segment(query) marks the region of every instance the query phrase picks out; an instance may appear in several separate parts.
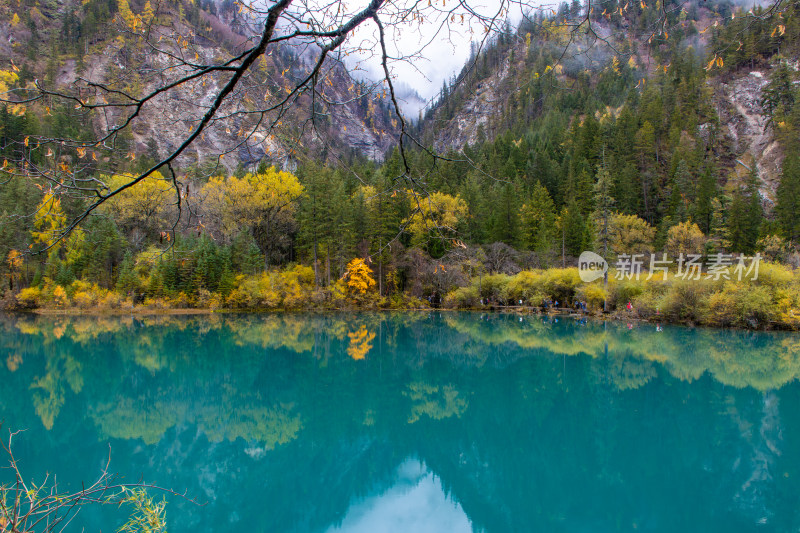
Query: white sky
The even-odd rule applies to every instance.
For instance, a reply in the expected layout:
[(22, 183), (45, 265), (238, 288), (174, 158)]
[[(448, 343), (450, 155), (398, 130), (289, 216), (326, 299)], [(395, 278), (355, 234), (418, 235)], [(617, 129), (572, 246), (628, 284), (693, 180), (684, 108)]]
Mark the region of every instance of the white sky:
[[(403, 61), (393, 61), (390, 65), (392, 74), (396, 75), (395, 85), (398, 91), (405, 86), (414, 90), (426, 101), (437, 96), (444, 82), (459, 72), (469, 58), (471, 41), (479, 42), (484, 36), (483, 27), (474, 22), (470, 33), (469, 16), (462, 25), (458, 14), (454, 23), (442, 26), (447, 16), (434, 10), (437, 4), (440, 9), (450, 9), (455, 0), (446, 0), (442, 8), (442, 0), (436, 0), (433, 8), (429, 7), (422, 9), (428, 16), (422, 24), (416, 23), (386, 28), (386, 37), (389, 54), (398, 57), (412, 55), (416, 56)], [(379, 79), (384, 75), (378, 57), (367, 52), (350, 56), (348, 62), (350, 67), (360, 67), (369, 79)], [(354, 43), (363, 38), (364, 47), (377, 46), (378, 30), (374, 22), (368, 21), (361, 26), (355, 36)], [(476, 0), (469, 3), (471, 9), (484, 16), (495, 16), (500, 8), (501, 0)], [(500, 19), (501, 23), (507, 18), (514, 24), (519, 22), (521, 15), (520, 8), (516, 7)], [(406, 111), (414, 119), (419, 106), (407, 101)], [(539, 5), (540, 1), (534, 1), (530, 5)], [(361, 0), (359, 4), (367, 5), (365, 0)]]

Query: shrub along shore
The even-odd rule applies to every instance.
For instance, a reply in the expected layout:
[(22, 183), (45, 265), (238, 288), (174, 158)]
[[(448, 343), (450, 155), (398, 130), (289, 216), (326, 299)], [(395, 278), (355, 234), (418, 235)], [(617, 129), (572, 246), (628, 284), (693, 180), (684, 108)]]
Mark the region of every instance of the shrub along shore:
[(435, 307), (448, 309), (495, 310), (507, 309), (528, 312), (566, 312), (633, 320), (717, 327), (796, 330), (800, 328), (800, 279), (793, 269), (779, 264), (761, 263), (757, 276), (740, 280), (719, 278), (682, 279), (673, 272), (648, 277), (647, 271), (630, 279), (618, 279), (612, 269), (606, 288), (602, 279), (589, 283), (581, 281), (577, 268), (562, 268), (522, 271), (515, 275), (497, 274), (474, 277), (464, 286), (424, 300), (385, 286), (386, 295), (380, 296), (370, 268), (358, 258), (349, 264), (346, 275), (328, 287), (315, 286), (313, 268), (298, 265), (290, 268), (234, 278), (227, 290), (213, 292), (201, 289), (191, 294), (180, 291), (149, 297), (146, 292), (111, 290), (81, 280), (63, 287), (46, 278), (39, 287), (28, 287), (14, 294), (7, 291), (1, 305), (7, 310), (47, 313), (190, 313), (224, 311), (425, 309)]

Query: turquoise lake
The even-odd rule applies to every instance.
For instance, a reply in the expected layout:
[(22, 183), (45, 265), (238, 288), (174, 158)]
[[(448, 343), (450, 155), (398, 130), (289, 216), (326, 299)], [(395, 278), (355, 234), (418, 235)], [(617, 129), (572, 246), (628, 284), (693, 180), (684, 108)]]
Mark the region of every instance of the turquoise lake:
[[(62, 487), (76, 490), (97, 476), (111, 453), (111, 470), (131, 481), (141, 479), (186, 493), (204, 505), (168, 497), (167, 515), (169, 532), (581, 532), (636, 531), (678, 532), (799, 531), (800, 518), (800, 334), (723, 331), (476, 313), (346, 313), (99, 318), (0, 316), (0, 416), (4, 441), (10, 430), (26, 430), (14, 438), (14, 451), (26, 479), (41, 481), (45, 473), (56, 474)], [(66, 531), (115, 531), (124, 521), (124, 513), (109, 507), (87, 507)], [(1, 469), (0, 480), (10, 482), (8, 469)]]

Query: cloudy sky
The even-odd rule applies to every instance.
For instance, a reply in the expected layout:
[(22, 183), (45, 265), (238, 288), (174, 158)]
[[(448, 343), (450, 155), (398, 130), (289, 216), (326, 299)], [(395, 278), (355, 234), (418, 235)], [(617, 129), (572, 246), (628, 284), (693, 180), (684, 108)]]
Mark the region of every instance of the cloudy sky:
[[(412, 89), (427, 101), (437, 96), (444, 82), (460, 71), (470, 55), (470, 45), (472, 41), (478, 43), (484, 36), (483, 28), (476, 20), (470, 26), (468, 15), (462, 25), (458, 15), (455, 22), (444, 26), (445, 20), (449, 18), (446, 13), (436, 12), (428, 7), (427, 17), (422, 24), (404, 25), (387, 28), (387, 44), (390, 54), (398, 58), (412, 56), (404, 60), (396, 60), (391, 63), (392, 73), (396, 75), (395, 83), (398, 89), (405, 87)], [(360, 75), (373, 79), (380, 79), (383, 74), (379, 59), (375, 54), (366, 51), (348, 58), (349, 66), (361, 69)], [(495, 16), (500, 8), (502, 0), (475, 0), (470, 2), (470, 7), (483, 16)], [(365, 47), (377, 44), (377, 27), (370, 22), (360, 26), (354, 42), (363, 42)], [(415, 118), (421, 104), (408, 97), (405, 108), (410, 118)], [(521, 11), (516, 7), (511, 10), (506, 18), (516, 24), (521, 18)], [(446, 0), (443, 9), (448, 9)], [(437, 0), (440, 6), (443, 0)]]

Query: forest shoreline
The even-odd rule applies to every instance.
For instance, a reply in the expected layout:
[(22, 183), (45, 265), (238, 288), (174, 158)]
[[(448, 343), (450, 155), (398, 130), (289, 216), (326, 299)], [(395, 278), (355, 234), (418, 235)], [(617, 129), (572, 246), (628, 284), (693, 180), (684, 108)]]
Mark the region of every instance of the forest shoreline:
[(63, 286), (49, 279), (16, 292), (7, 291), (0, 301), (0, 311), (16, 311), (47, 315), (102, 315), (115, 316), (138, 315), (195, 315), (221, 313), (241, 313), (442, 310), (459, 310), (564, 316), (572, 315), (624, 321), (751, 330), (800, 330), (800, 277), (791, 266), (764, 262), (758, 271), (740, 280), (734, 275), (688, 277), (676, 271), (656, 274), (629, 275), (611, 270), (606, 284), (601, 278), (586, 283), (576, 267), (521, 271), (515, 274), (496, 273), (464, 278), (457, 285), (432, 276), (429, 283), (401, 286), (394, 284), (380, 288), (362, 260), (354, 260), (345, 277), (328, 286), (319, 286), (311, 268), (299, 266), (247, 276), (239, 275), (225, 293), (201, 289), (191, 292), (171, 292), (160, 296), (137, 290), (106, 289), (80, 280)]

